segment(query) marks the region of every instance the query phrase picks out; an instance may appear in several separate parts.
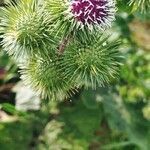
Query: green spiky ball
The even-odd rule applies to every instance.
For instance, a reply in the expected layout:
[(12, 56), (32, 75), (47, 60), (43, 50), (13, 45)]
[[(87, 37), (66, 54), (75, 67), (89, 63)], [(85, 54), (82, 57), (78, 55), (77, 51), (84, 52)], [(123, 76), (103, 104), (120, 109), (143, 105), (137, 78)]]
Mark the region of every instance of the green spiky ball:
[(25, 84), (29, 85), (40, 95), (45, 98), (46, 97), (51, 98), (49, 99), (61, 100), (65, 98), (70, 97), (75, 89), (75, 87), (73, 83), (68, 76), (65, 76), (64, 71), (59, 65), (61, 60), (60, 60), (56, 58), (50, 59), (53, 57), (50, 58), (46, 56), (43, 58), (35, 58), (28, 60), (28, 62), (22, 64), (20, 67), (22, 69), (21, 72), (22, 76), (21, 77), (23, 80)]
[(47, 45), (55, 43), (54, 41), (54, 37), (52, 35), (50, 31), (50, 24), (51, 26), (49, 15), (45, 12), (43, 8), (38, 6), (38, 4), (36, 0), (23, 0), (19, 2), (18, 1), (17, 5), (11, 5), (7, 8), (3, 8), (2, 12), (3, 14), (0, 19), (1, 21), (0, 26), (1, 26), (0, 30), (2, 34), (3, 41), (2, 42), (3, 48), (11, 55), (19, 56), (22, 55), (22, 56), (27, 54), (29, 55), (33, 55), (37, 53), (42, 53), (43, 51), (43, 46), (44, 48), (46, 44)]
[(76, 47), (71, 44), (70, 45), (66, 50), (64, 56), (64, 63), (66, 67), (66, 69), (65, 73), (68, 75), (72, 75), (72, 80), (76, 80), (77, 83), (89, 87), (89, 86), (95, 88), (98, 86), (103, 86), (107, 83), (109, 83), (111, 79), (116, 77), (117, 76), (120, 64), (120, 55), (118, 49), (120, 42), (115, 41), (108, 43), (106, 42), (108, 38), (101, 36), (94, 39), (91, 39), (90, 43), (86, 43), (82, 44), (81, 43), (77, 43)]
[(134, 6), (133, 7), (133, 10), (137, 10), (138, 9), (143, 13), (150, 12), (150, 0), (130, 0), (130, 5)]

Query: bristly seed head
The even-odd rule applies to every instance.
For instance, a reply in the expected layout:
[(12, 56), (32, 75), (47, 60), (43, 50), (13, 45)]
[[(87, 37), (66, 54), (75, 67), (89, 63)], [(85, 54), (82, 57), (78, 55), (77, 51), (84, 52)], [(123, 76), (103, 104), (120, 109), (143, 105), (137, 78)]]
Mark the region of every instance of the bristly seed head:
[(69, 8), (71, 13), (73, 17), (77, 22), (78, 23), (82, 26), (86, 25), (90, 27), (96, 25), (100, 27), (101, 29), (105, 29), (111, 26), (111, 22), (115, 19), (115, 11), (116, 13), (115, 1), (113, 0), (71, 0), (70, 3), (70, 8)]

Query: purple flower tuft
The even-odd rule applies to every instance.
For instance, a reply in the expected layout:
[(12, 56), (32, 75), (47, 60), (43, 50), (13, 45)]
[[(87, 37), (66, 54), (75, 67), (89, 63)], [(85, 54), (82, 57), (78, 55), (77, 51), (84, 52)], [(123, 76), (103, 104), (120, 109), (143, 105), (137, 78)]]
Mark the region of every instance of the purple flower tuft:
[(111, 23), (115, 18), (114, 16), (116, 11), (115, 4), (114, 0), (72, 0), (70, 6), (71, 6), (70, 10), (73, 16), (77, 22), (79, 22), (84, 25), (99, 25), (103, 28), (105, 28), (111, 25)]

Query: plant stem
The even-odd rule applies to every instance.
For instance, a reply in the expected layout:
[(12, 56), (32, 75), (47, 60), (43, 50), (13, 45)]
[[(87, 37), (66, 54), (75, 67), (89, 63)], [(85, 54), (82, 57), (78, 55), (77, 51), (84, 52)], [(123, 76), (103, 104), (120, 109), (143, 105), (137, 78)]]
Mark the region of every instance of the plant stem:
[(70, 41), (71, 37), (72, 36), (66, 36), (68, 37), (64, 38), (59, 46), (58, 50), (58, 54), (61, 55), (64, 53), (65, 48)]

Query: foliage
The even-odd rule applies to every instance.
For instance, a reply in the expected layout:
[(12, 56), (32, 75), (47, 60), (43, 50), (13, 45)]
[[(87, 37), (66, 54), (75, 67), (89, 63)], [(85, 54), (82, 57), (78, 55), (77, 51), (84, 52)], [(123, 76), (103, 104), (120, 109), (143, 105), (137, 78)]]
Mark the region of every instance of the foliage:
[[(24, 49), (17, 54), (15, 49), (11, 50), (13, 57), (18, 58), (17, 63), (21, 69), (19, 71), (26, 82), (34, 87), (37, 92), (52, 99), (65, 99), (66, 95), (71, 98), (61, 101), (51, 101), (47, 98), (42, 100), (41, 110), (24, 112), (16, 110), (14, 105), (15, 98), (7, 94), (12, 90), (6, 86), (11, 83), (15, 84), (18, 79), (17, 68), (13, 60), (8, 57), (5, 52), (1, 51), (0, 56), (0, 122), (3, 117), (3, 113), (10, 119), (0, 123), (0, 149), (5, 150), (27, 149), (50, 150), (57, 149), (59, 150), (66, 149), (70, 150), (75, 149), (83, 150), (87, 149), (96, 150), (149, 150), (150, 144), (150, 94), (149, 79), (150, 75), (149, 54), (149, 8), (148, 1), (124, 0), (117, 0), (118, 11), (116, 16), (116, 20), (109, 32), (94, 30), (89, 30), (87, 26), (81, 30), (76, 26), (72, 26), (75, 20), (71, 18), (64, 17), (65, 10), (68, 5), (58, 5), (61, 0), (51, 1), (53, 0), (46, 0), (52, 3), (46, 4), (46, 8), (42, 5), (44, 0), (40, 0), (36, 6), (40, 16), (35, 13), (40, 19), (39, 21), (41, 26), (38, 26), (37, 19), (30, 21), (21, 24), (24, 29), (34, 29), (34, 31), (43, 26), (42, 21), (46, 19), (47, 22), (55, 22), (55, 25), (50, 23), (48, 32), (54, 41), (49, 42), (44, 37), (45, 47), (40, 43), (41, 49), (35, 49), (36, 45), (31, 49)], [(1, 12), (12, 9), (17, 9), (19, 5), (10, 5), (6, 10), (1, 9), (0, 15), (2, 19), (11, 20), (11, 13), (9, 19), (4, 17)], [(25, 12), (20, 11), (17, 18), (12, 17), (18, 21), (21, 14), (27, 16)], [(35, 22), (35, 28), (29, 28), (24, 24), (28, 23), (32, 26)], [(23, 35), (21, 38), (27, 37), (17, 29), (16, 31)], [(9, 97), (9, 105), (4, 98)], [(33, 39), (24, 38), (29, 42)], [(120, 55), (120, 50), (124, 58), (123, 60)], [(1, 27), (3, 32), (9, 32)], [(107, 80), (112, 84), (107, 86)], [(32, 31), (31, 37), (36, 34)], [(7, 25), (15, 25), (15, 21), (13, 23)], [(117, 75), (120, 79), (114, 79)], [(44, 33), (39, 30), (38, 34)], [(120, 66), (121, 60), (124, 65)], [(30, 4), (27, 8), (32, 8)], [(0, 33), (3, 37), (5, 33)], [(19, 37), (17, 42), (21, 42)], [(23, 45), (24, 48), (29, 45)], [(106, 87), (97, 87), (104, 85)], [(23, 7), (27, 6), (19, 4)], [(142, 2), (142, 5), (137, 5)], [(36, 9), (29, 9), (34, 11)], [(132, 5), (128, 5), (132, 2)], [(70, 31), (75, 30), (75, 32)]]

